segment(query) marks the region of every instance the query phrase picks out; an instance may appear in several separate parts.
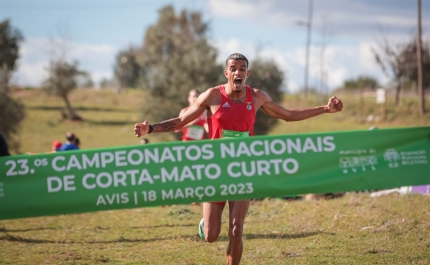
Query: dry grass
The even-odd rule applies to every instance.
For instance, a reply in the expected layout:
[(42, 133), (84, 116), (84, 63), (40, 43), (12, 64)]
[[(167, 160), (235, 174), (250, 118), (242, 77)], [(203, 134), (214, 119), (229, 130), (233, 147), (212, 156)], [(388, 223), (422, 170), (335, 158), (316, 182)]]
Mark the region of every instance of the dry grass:
[[(365, 193), (348, 193), (344, 197), (330, 200), (306, 201), (288, 201), (276, 199), (268, 199), (261, 201), (253, 201), (245, 223), (243, 264), (430, 264), (430, 197), (418, 195), (397, 196), (393, 194), (385, 197), (371, 198)], [(197, 225), (201, 217), (201, 206), (188, 205), (109, 211), (92, 213), (0, 221), (0, 264), (202, 264), (223, 264), (228, 241), (227, 234), (227, 225), (228, 209), (224, 210), (223, 230), (218, 241), (212, 244), (201, 241), (197, 234)]]
[[(25, 90), (20, 89), (13, 92), (13, 97), (22, 101), (26, 109), (26, 118), (22, 123), (18, 138), (21, 143), (21, 152), (27, 152), (38, 153), (50, 151), (52, 141), (57, 140), (64, 141), (65, 132), (72, 131), (76, 133), (81, 141), (82, 149), (130, 145), (141, 143), (134, 136), (133, 130), (134, 124), (143, 120), (140, 113), (140, 105), (151, 99), (145, 98), (144, 92), (136, 90), (130, 90), (126, 93), (116, 94), (108, 90), (79, 89), (72, 92), (70, 99), (73, 107), (77, 109), (79, 115), (83, 117), (83, 121), (70, 121), (62, 119), (61, 111), (64, 107), (64, 103), (59, 98), (46, 95), (41, 89)], [(417, 116), (417, 99), (412, 97), (406, 97), (399, 107), (394, 107), (392, 95), (389, 97), (386, 121), (359, 122), (358, 113), (358, 96), (353, 94), (336, 95), (344, 101), (344, 110), (340, 113), (320, 116), (305, 121), (288, 123), (280, 122), (272, 130), (269, 134), (284, 134), (314, 132), (367, 129), (372, 126), (382, 128), (408, 126), (430, 126), (430, 112), (423, 117)], [(289, 95), (284, 97), (282, 105), (289, 109), (311, 107), (326, 104), (326, 99), (323, 100), (311, 95), (307, 101), (303, 101), (299, 95)], [(374, 102), (374, 98), (365, 98), (364, 107), (364, 117), (371, 115), (378, 116), (379, 109)], [(154, 134), (147, 137), (151, 142), (172, 141), (173, 137), (169, 134)], [(427, 105), (430, 109), (430, 98), (427, 98)]]

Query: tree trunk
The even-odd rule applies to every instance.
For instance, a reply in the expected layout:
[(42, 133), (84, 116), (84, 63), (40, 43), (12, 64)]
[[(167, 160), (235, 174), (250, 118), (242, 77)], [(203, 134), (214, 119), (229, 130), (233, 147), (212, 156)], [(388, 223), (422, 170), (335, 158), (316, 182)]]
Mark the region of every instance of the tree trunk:
[(397, 79), (396, 86), (395, 104), (397, 106), (399, 106), (399, 102), (401, 87), (401, 80), (399, 79)]
[(82, 118), (78, 115), (76, 113), (74, 109), (73, 109), (67, 96), (64, 96), (63, 99), (66, 104), (66, 115), (68, 119), (73, 120), (82, 120)]

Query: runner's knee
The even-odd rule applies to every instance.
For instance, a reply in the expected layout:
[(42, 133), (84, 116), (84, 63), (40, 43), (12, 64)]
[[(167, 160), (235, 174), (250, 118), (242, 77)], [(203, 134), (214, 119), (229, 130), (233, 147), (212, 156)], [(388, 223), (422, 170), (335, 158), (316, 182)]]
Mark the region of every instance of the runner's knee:
[(219, 229), (218, 231), (212, 229), (212, 230), (205, 231), (205, 240), (210, 243), (215, 242), (218, 238), (220, 233)]
[(244, 220), (234, 219), (232, 224), (230, 227), (229, 232), (229, 236), (231, 239), (236, 238), (241, 238), (243, 234), (243, 221)]

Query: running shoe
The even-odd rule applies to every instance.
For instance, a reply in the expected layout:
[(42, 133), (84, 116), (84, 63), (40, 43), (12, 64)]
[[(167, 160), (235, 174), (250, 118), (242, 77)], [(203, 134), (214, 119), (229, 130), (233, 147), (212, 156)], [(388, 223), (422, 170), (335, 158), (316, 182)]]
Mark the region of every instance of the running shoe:
[(203, 239), (205, 239), (204, 230), (204, 218), (202, 218), (199, 224), (199, 236)]

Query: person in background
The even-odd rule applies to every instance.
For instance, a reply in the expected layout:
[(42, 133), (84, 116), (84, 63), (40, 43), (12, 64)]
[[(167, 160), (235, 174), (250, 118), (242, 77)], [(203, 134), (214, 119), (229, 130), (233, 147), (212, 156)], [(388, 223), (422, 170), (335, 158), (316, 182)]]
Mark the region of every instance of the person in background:
[[(182, 141), (198, 140), (202, 139), (206, 139), (206, 132), (208, 131), (208, 127), (206, 117), (206, 112), (204, 112), (196, 119), (186, 125), (180, 130), (175, 132), (182, 132)], [(193, 88), (189, 93), (188, 98), (189, 106), (184, 108), (180, 111), (179, 116), (180, 118), (188, 109), (188, 108), (194, 104), (200, 94), (200, 92)]]
[(1, 133), (0, 134), (0, 156), (9, 156), (10, 154), (8, 150), (8, 146), (5, 139)]
[(80, 149), (80, 139), (79, 138), (75, 138), (75, 142), (74, 143), (77, 148)]
[[(195, 140), (206, 139), (206, 134), (208, 131), (208, 127), (206, 115), (206, 111), (196, 119), (185, 126), (184, 126), (182, 130), (178, 130), (175, 132), (182, 132), (182, 141), (188, 141)], [(201, 93), (195, 89), (191, 89), (188, 95), (189, 106), (182, 109), (179, 114), (179, 117), (183, 115), (187, 111), (189, 107), (193, 105)], [(200, 205), (200, 203), (192, 202), (192, 205)]]
[(59, 151), (62, 146), (62, 143), (60, 141), (56, 140), (54, 142), (53, 140), (52, 147), (52, 151), (54, 152)]
[[(61, 147), (58, 151), (76, 150), (79, 150), (79, 139), (75, 136), (73, 132), (67, 132), (66, 134), (66, 138), (67, 140)], [(78, 142), (78, 143), (76, 142), (77, 140)]]

